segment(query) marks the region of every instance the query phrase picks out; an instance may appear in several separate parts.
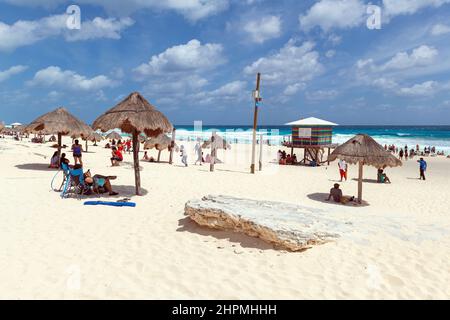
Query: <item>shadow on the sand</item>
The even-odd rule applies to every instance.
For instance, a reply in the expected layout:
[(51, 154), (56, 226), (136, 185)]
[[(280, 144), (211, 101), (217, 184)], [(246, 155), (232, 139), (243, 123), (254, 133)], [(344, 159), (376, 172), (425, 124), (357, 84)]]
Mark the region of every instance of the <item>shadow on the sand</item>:
[[(98, 194), (94, 192), (92, 194), (88, 195), (84, 195), (80, 198), (83, 200), (104, 199), (118, 200), (120, 199), (137, 197), (135, 191), (135, 186), (113, 185), (113, 190), (120, 194), (112, 196), (108, 193)], [(139, 196), (144, 196), (148, 194), (147, 190), (141, 187), (140, 192), (141, 190), (141, 195)], [(61, 192), (61, 190), (53, 190), (56, 192)]]
[(348, 203), (344, 205), (344, 204), (334, 202), (333, 200), (327, 201), (329, 194), (327, 193), (315, 193), (307, 195), (308, 198), (314, 201), (316, 201), (324, 203), (331, 205), (339, 206), (354, 207), (364, 207), (369, 206), (369, 203), (363, 200), (361, 204), (357, 203), (356, 200), (352, 202), (348, 202)]
[[(90, 196), (93, 196), (103, 198), (120, 198), (129, 197), (127, 198), (137, 197), (136, 195), (136, 191), (135, 186), (127, 185), (129, 186), (121, 185), (114, 185), (112, 181), (112, 186), (114, 191), (120, 194), (115, 196), (111, 196), (107, 193), (98, 195), (96, 193), (92, 193), (94, 194)], [(144, 196), (148, 194), (147, 190), (141, 187), (140, 190), (141, 196)]]
[[(363, 181), (362, 179), (363, 183), (381, 184), (383, 183), (377, 183), (379, 182), (375, 179), (363, 179)], [(358, 182), (357, 181), (359, 180), (355, 178), (351, 180)]]
[(241, 171), (237, 170), (223, 169), (214, 169), (220, 172), (228, 172), (237, 173), (250, 175), (252, 173), (249, 171)]
[(228, 240), (232, 243), (236, 243), (240, 244), (244, 248), (250, 248), (262, 250), (274, 250), (274, 246), (265, 242), (260, 239), (251, 237), (246, 235), (242, 233), (237, 233), (230, 231), (224, 231), (212, 229), (205, 227), (200, 226), (189, 217), (184, 218), (179, 220), (179, 227), (176, 232), (188, 232), (196, 234), (207, 237), (210, 236), (220, 240)]
[(55, 174), (58, 170), (57, 169), (53, 169), (48, 167), (49, 166), (48, 164), (36, 163), (29, 163), (31, 164), (26, 164), (16, 165), (15, 167), (22, 170), (26, 170), (43, 171), (48, 171), (55, 172)]

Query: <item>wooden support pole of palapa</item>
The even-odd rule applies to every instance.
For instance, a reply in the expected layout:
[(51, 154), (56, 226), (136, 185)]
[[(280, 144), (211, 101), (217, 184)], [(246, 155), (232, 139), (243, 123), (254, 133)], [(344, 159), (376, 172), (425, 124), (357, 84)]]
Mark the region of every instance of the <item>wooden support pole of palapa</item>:
[(362, 193), (363, 175), (363, 168), (364, 164), (361, 160), (361, 162), (359, 162), (359, 169), (358, 186), (358, 203), (362, 204)]
[(62, 134), (60, 133), (58, 133), (58, 152), (59, 156), (61, 156), (62, 142)]
[(214, 172), (215, 168), (216, 156), (217, 151), (216, 146), (216, 133), (217, 132), (213, 131), (211, 139), (211, 153), (210, 168), (210, 172)]
[(172, 134), (172, 138), (170, 152), (169, 160), (169, 164), (173, 164), (173, 154), (175, 146), (176, 136), (176, 130), (174, 127)]
[(140, 176), (139, 155), (139, 150), (140, 144), (138, 134), (139, 136), (139, 134), (136, 129), (134, 129), (132, 135), (133, 151), (134, 163), (135, 179), (136, 195), (140, 196), (140, 191), (141, 185)]
[(258, 105), (261, 100), (259, 95), (260, 89), (260, 83), (261, 75), (259, 72), (257, 75), (256, 85), (255, 96), (254, 100), (255, 100), (254, 112), (253, 129), (252, 152), (251, 174), (255, 174), (256, 149), (256, 137), (258, 114)]

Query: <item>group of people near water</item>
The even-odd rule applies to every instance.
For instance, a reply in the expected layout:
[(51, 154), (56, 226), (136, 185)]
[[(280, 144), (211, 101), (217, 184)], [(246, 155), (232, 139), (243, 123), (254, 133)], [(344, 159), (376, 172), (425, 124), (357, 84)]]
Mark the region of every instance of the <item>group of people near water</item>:
[(410, 148), (406, 144), (404, 148), (398, 148), (397, 146), (393, 145), (385, 145), (384, 148), (394, 154), (398, 155), (399, 159), (401, 160), (406, 159), (404, 160), (412, 159), (416, 156), (422, 156), (420, 157), (428, 156), (432, 156), (436, 155), (439, 156), (443, 156), (445, 155), (443, 151), (437, 151), (436, 153), (436, 147), (430, 147), (432, 146), (424, 147), (422, 151), (419, 145), (418, 146), (417, 144), (415, 148)]

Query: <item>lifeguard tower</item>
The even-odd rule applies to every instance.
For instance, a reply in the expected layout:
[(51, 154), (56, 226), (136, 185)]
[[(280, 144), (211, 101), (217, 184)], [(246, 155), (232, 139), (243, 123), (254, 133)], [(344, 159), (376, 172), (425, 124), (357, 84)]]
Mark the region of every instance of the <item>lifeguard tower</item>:
[(283, 145), (291, 149), (291, 157), (294, 153), (294, 149), (303, 149), (303, 159), (300, 163), (307, 165), (314, 161), (318, 164), (318, 165), (328, 161), (324, 161), (324, 155), (326, 151), (329, 156), (332, 149), (335, 149), (338, 145), (332, 143), (333, 128), (339, 124), (312, 117), (285, 124), (292, 127), (292, 134), (289, 140), (284, 142)]

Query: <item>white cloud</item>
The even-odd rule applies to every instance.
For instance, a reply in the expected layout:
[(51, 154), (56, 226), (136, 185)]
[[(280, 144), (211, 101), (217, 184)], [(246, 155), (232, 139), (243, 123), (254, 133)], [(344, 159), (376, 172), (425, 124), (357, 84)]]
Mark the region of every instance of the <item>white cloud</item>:
[[(305, 15), (300, 15), (299, 18), (301, 28), (307, 31), (315, 27), (319, 27), (326, 32), (332, 29), (345, 29), (357, 27), (363, 24), (368, 19), (367, 7), (370, 2), (359, 0), (318, 0), (308, 11)], [(445, 4), (450, 3), (450, 0), (383, 0), (382, 5), (383, 22), (388, 23), (393, 17), (401, 15), (412, 15), (427, 7), (438, 8)]]
[(125, 29), (133, 25), (134, 21), (130, 18), (117, 19), (113, 18), (104, 19), (99, 17), (97, 17), (90, 21), (83, 22), (80, 30), (67, 30), (65, 34), (65, 38), (69, 41), (75, 41), (95, 39), (103, 38), (112, 39), (116, 39), (116, 40), (121, 38), (121, 32)]
[(442, 24), (435, 24), (431, 30), (431, 34), (434, 36), (438, 36), (443, 35), (450, 33), (450, 26)]
[(356, 65), (360, 75), (370, 73), (376, 73), (410, 69), (434, 65), (439, 54), (439, 51), (433, 47), (423, 45), (414, 49), (409, 53), (405, 51), (397, 53), (393, 57), (383, 64), (376, 65), (373, 59), (362, 59), (357, 61)]
[(334, 28), (344, 29), (356, 27), (365, 21), (366, 7), (362, 1), (358, 0), (320, 0), (311, 7), (305, 15), (300, 15), (299, 20), (302, 29), (309, 30), (317, 26), (321, 28), (325, 31), (328, 31)]
[(304, 89), (305, 88), (305, 84), (303, 83), (295, 83), (297, 84), (289, 85), (287, 86), (283, 93), (286, 96), (291, 96), (297, 94), (299, 91)]
[(317, 90), (319, 91), (311, 92), (307, 92), (306, 94), (306, 98), (311, 101), (331, 100), (337, 97), (339, 93), (335, 90)]
[(409, 96), (432, 96), (438, 91), (442, 89), (439, 83), (435, 81), (426, 81), (426, 82), (419, 84), (414, 85), (411, 87), (400, 88), (398, 92), (400, 95)]
[(28, 82), (29, 85), (38, 86), (42, 86), (54, 88), (58, 88), (76, 91), (96, 91), (105, 88), (115, 87), (118, 83), (103, 75), (100, 75), (92, 78), (88, 78), (70, 70), (62, 70), (58, 67), (54, 66), (50, 66), (37, 72), (32, 80)]
[(383, 5), (384, 9), (383, 12), (386, 16), (391, 17), (401, 15), (414, 14), (420, 10), (428, 7), (432, 7), (437, 8), (445, 4), (450, 3), (450, 0), (383, 0)]
[(249, 34), (252, 42), (259, 43), (263, 43), (268, 40), (272, 39), (277, 38), (281, 35), (282, 29), (282, 24), (280, 16), (274, 16), (270, 15), (268, 16), (262, 16), (257, 19), (248, 21), (243, 27), (244, 31)]
[(333, 58), (335, 56), (336, 52), (335, 50), (328, 50), (325, 54), (326, 57), (329, 58)]
[(62, 36), (69, 41), (85, 40), (103, 38), (116, 39), (120, 39), (120, 32), (134, 23), (130, 18), (118, 19), (111, 18), (105, 19), (98, 17), (91, 21), (86, 21), (82, 23), (80, 30), (69, 30), (66, 25), (68, 15), (55, 15), (36, 20), (20, 20), (10, 25), (0, 21), (0, 51), (10, 51), (23, 46), (30, 45), (48, 38)]
[(11, 77), (15, 75), (19, 74), (25, 71), (25, 70), (29, 67), (21, 65), (16, 65), (18, 66), (14, 66), (6, 70), (2, 71), (0, 71), (0, 82), (6, 81), (7, 80)]
[(288, 84), (308, 81), (321, 74), (324, 69), (319, 60), (319, 53), (314, 50), (315, 44), (311, 42), (305, 42), (301, 45), (297, 46), (296, 41), (291, 39), (287, 44), (276, 53), (267, 57), (260, 58), (249, 66), (245, 67), (244, 72), (247, 75), (254, 75), (259, 72), (263, 73), (263, 81), (270, 83), (283, 84)]
[(144, 91), (150, 95), (165, 95), (176, 96), (180, 98), (180, 100), (190, 92), (194, 92), (204, 87), (208, 84), (208, 80), (204, 78), (194, 74), (195, 75), (184, 75), (179, 78), (160, 78), (155, 81), (152, 81), (144, 87)]
[[(229, 0), (125, 0), (78, 0), (76, 4), (86, 4), (102, 6), (107, 11), (115, 15), (126, 16), (132, 13), (143, 9), (160, 10), (172, 10), (182, 15), (193, 22), (216, 14), (225, 10), (229, 7)], [(47, 8), (54, 8), (59, 5), (68, 3), (67, 0), (42, 0), (38, 1), (34, 0), (0, 0), (1, 1), (17, 5), (33, 6), (34, 7), (39, 6)]]
[(194, 94), (190, 96), (190, 99), (195, 102), (201, 104), (212, 104), (225, 102), (236, 101), (242, 101), (250, 97), (250, 93), (247, 89), (247, 82), (243, 81), (234, 81), (224, 85), (219, 88), (212, 91), (205, 91)]
[(402, 69), (406, 69), (421, 66), (426, 66), (434, 63), (435, 59), (438, 55), (438, 50), (433, 47), (423, 45), (419, 47), (414, 49), (413, 49), (411, 53), (406, 52), (402, 52), (398, 53), (381, 68), (381, 70)]
[(183, 72), (200, 72), (212, 69), (222, 64), (226, 61), (222, 55), (223, 47), (219, 44), (209, 44), (202, 45), (200, 41), (194, 39), (183, 45), (174, 46), (159, 54), (152, 57), (149, 62), (141, 65), (134, 69), (135, 73), (141, 78), (153, 75), (162, 75)]

